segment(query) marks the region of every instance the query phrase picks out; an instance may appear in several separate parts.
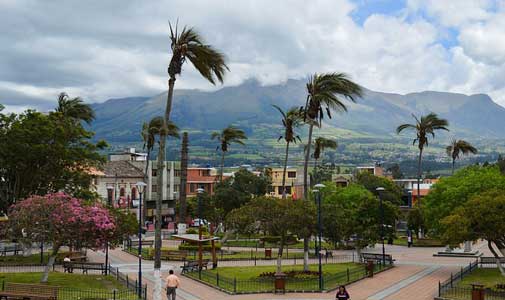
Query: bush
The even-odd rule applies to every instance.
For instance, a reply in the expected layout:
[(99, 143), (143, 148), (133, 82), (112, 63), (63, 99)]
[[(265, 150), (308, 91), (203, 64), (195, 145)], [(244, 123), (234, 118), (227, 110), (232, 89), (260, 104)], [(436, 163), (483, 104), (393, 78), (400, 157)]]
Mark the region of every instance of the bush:
[[(198, 245), (194, 244), (181, 244), (178, 249), (180, 250), (191, 251), (198, 251)], [(211, 251), (212, 249), (212, 248), (211, 244), (204, 244), (203, 247), (203, 251)], [(221, 244), (216, 242), (215, 245), (216, 252), (217, 251), (221, 249)]]

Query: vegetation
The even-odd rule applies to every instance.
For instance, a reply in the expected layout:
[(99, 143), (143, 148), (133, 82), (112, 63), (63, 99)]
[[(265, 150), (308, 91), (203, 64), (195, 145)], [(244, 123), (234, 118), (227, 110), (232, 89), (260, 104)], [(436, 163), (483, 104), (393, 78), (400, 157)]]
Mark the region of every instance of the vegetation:
[(224, 163), (225, 155), (228, 151), (229, 146), (233, 143), (244, 145), (244, 141), (247, 137), (244, 131), (240, 129), (230, 125), (222, 130), (221, 132), (213, 132), (210, 139), (217, 139), (220, 145), (216, 148), (221, 151), (221, 159), (220, 178), (221, 183), (223, 180), (224, 167)]
[(476, 154), (477, 153), (477, 149), (468, 142), (463, 140), (453, 140), (450, 145), (446, 147), (446, 152), (448, 156), (452, 159), (452, 174), (454, 174), (455, 166), (456, 159), (459, 159), (460, 155)]
[(463, 278), (458, 284), (458, 286), (465, 287), (469, 287), (473, 284), (478, 283), (484, 285), (484, 287), (489, 289), (496, 290), (496, 284), (503, 284), (503, 277), (498, 269), (492, 268), (478, 268), (468, 275)]
[[(111, 276), (98, 275), (76, 274), (72, 274), (56, 272), (50, 272), (50, 279), (45, 283), (52, 286), (67, 287), (81, 289), (106, 290), (121, 289), (125, 288)], [(0, 273), (0, 281), (19, 283), (33, 283), (38, 281), (42, 274), (34, 272), (36, 273)]]

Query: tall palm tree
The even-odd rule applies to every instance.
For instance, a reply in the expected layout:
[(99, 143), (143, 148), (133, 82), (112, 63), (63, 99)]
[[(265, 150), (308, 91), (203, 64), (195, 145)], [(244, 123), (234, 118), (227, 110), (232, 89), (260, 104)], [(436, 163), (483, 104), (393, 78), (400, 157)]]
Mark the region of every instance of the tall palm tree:
[[(342, 97), (354, 102), (356, 98), (361, 96), (363, 92), (361, 87), (349, 79), (347, 75), (343, 73), (333, 73), (317, 74), (317, 73), (309, 78), (309, 82), (306, 84), (307, 94), (306, 104), (302, 109), (306, 120), (309, 121), (309, 127), (308, 140), (305, 155), (303, 179), (304, 183), (304, 199), (308, 199), (308, 167), (311, 150), (313, 127), (317, 124), (320, 128), (325, 114), (323, 108), (326, 112), (326, 115), (331, 119), (331, 111), (347, 111), (347, 107), (342, 100)], [(304, 238), (304, 270), (308, 271), (308, 251), (309, 247), (308, 238)]]
[(455, 168), (455, 163), (456, 159), (459, 159), (460, 155), (461, 154), (465, 155), (472, 154), (476, 154), (478, 151), (475, 147), (468, 142), (463, 140), (457, 140), (453, 139), (450, 145), (446, 147), (446, 152), (449, 157), (451, 157), (452, 161), (452, 174), (454, 174)]
[(231, 125), (218, 132), (216, 131), (211, 134), (211, 139), (214, 140), (214, 139), (218, 140), (220, 144), (217, 148), (217, 150), (221, 150), (221, 160), (220, 177), (220, 181), (223, 182), (224, 165), (224, 161), (226, 152), (228, 152), (229, 146), (233, 143), (239, 144), (241, 145), (245, 145), (244, 141), (247, 137), (244, 131)]
[(417, 199), (419, 208), (421, 207), (420, 188), (420, 183), (422, 175), (422, 157), (423, 151), (425, 146), (428, 146), (429, 142), (429, 138), (430, 134), (435, 139), (435, 131), (442, 130), (449, 131), (448, 126), (448, 121), (445, 119), (439, 118), (437, 114), (433, 113), (429, 113), (428, 115), (423, 116), (419, 119), (414, 115), (412, 115), (415, 120), (415, 124), (403, 124), (397, 127), (396, 131), (398, 135), (405, 130), (414, 130), (416, 133), (416, 137), (413, 141), (413, 145), (418, 144), (419, 153), (418, 160), (417, 188)]
[[(184, 27), (180, 33), (176, 24), (175, 29), (169, 23), (172, 56), (169, 63), (168, 70), (169, 79), (168, 82), (168, 89), (164, 119), (165, 124), (169, 122), (172, 106), (174, 89), (177, 76), (181, 74), (183, 64), (189, 60), (192, 64), (203, 77), (213, 84), (217, 81), (223, 83), (224, 74), (228, 69), (226, 64), (224, 55), (210, 45), (204, 43), (203, 39), (199, 33), (194, 29), (190, 27)], [(156, 210), (155, 249), (154, 274), (156, 280), (154, 290), (154, 300), (161, 300), (161, 281), (160, 277), (161, 257), (161, 213), (162, 193), (158, 193), (158, 198), (156, 202)], [(166, 136), (162, 134), (160, 137), (160, 146), (157, 164), (159, 170), (163, 169), (165, 157), (165, 152)], [(160, 176), (158, 176), (158, 186), (163, 186), (163, 172), (160, 172)]]
[(63, 92), (58, 95), (58, 105), (55, 112), (61, 112), (64, 116), (75, 120), (79, 122), (83, 121), (90, 125), (95, 118), (95, 114), (92, 108), (88, 105), (83, 103), (83, 100), (79, 97), (71, 98), (65, 93)]
[(286, 146), (284, 164), (282, 183), (282, 198), (285, 199), (286, 197), (286, 185), (285, 187), (287, 168), (289, 151), (289, 147), (290, 143), (296, 143), (298, 139), (301, 142), (300, 136), (295, 133), (295, 129), (303, 124), (303, 115), (297, 107), (294, 107), (285, 112), (277, 105), (272, 106), (279, 111), (282, 116), (282, 122), (284, 129), (284, 135), (281, 135), (278, 139), (279, 142), (283, 138), (286, 142)]
[[(156, 136), (160, 136), (164, 124), (163, 117), (157, 116), (152, 119), (148, 122), (144, 122), (142, 126), (141, 136), (143, 141), (144, 141), (143, 148), (147, 153), (145, 170), (144, 175), (144, 182), (147, 183), (150, 158), (151, 153), (154, 148), (156, 141)], [(166, 132), (166, 136), (168, 136), (176, 138), (180, 138), (178, 126), (173, 123), (169, 121), (167, 124)], [(144, 197), (142, 205), (143, 205), (142, 219), (143, 223), (145, 218), (146, 212), (146, 197)]]
[(338, 147), (338, 143), (335, 140), (329, 139), (323, 137), (319, 137), (314, 140), (314, 150), (313, 157), (315, 161), (314, 162), (314, 169), (317, 165), (317, 162), (320, 157), (322, 153), (325, 149), (335, 149)]

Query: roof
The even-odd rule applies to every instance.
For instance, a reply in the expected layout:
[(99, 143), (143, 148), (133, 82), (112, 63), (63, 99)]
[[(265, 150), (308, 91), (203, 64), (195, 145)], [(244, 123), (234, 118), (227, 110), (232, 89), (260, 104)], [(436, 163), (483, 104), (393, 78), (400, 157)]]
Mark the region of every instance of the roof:
[(172, 235), (173, 238), (182, 240), (186, 241), (195, 242), (203, 242), (215, 240), (219, 240), (219, 237), (206, 237), (202, 236), (202, 239), (199, 239), (199, 235), (197, 234), (183, 234), (179, 235)]
[(104, 166), (105, 177), (116, 177), (139, 178), (143, 178), (144, 174), (142, 170), (136, 167), (127, 161), (108, 161)]

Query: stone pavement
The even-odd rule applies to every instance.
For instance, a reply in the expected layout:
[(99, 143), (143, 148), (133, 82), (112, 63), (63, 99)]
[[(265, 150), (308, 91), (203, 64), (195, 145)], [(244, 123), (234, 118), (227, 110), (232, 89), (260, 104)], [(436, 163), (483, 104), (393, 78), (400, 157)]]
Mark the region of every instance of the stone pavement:
[[(433, 253), (442, 248), (409, 248), (398, 246), (387, 246), (387, 253), (391, 253), (396, 260), (396, 266), (392, 269), (378, 274), (372, 278), (365, 279), (347, 286), (353, 300), (432, 300), (438, 290), (438, 282), (447, 279), (451, 272), (454, 273), (474, 259), (462, 258), (432, 257)], [(240, 299), (249, 300), (297, 299), (301, 300), (334, 299), (336, 293), (291, 293), (283, 295), (265, 294), (239, 295), (229, 295), (187, 278), (181, 276), (181, 287), (178, 291), (178, 299), (187, 300), (231, 300)], [(118, 249), (108, 251), (112, 265), (119, 268), (121, 272), (127, 273), (133, 278), (137, 277), (138, 259)], [(153, 280), (153, 261), (143, 261), (143, 280), (148, 286), (148, 298), (152, 300)], [(162, 269), (163, 277), (168, 276), (168, 270), (173, 269), (179, 274), (181, 262), (162, 262)], [(90, 251), (89, 256), (92, 261), (103, 261), (104, 253)], [(488, 256), (487, 248), (482, 242), (477, 247)], [(380, 247), (367, 250), (373, 252), (380, 252)], [(348, 253), (344, 250), (341, 254)]]

